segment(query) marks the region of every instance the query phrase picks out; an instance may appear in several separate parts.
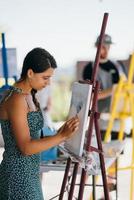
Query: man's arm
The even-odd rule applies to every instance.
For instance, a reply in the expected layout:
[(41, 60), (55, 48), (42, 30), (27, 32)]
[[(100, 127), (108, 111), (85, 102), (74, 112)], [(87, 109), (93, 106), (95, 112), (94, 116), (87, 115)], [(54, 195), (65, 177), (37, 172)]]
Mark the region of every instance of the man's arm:
[(106, 89), (101, 91), (100, 92), (98, 96), (98, 98), (99, 100), (104, 99), (112, 95), (112, 92), (113, 88), (108, 88), (110, 89)]

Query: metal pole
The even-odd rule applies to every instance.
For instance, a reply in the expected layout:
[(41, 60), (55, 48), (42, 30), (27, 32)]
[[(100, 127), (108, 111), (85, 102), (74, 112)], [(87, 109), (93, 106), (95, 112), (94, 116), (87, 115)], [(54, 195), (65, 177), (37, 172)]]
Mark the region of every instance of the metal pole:
[(4, 33), (0, 34), (2, 35), (2, 58), (3, 68), (3, 72), (5, 80), (5, 84), (7, 87), (8, 83), (8, 68), (7, 59), (7, 55), (5, 43), (5, 34)]

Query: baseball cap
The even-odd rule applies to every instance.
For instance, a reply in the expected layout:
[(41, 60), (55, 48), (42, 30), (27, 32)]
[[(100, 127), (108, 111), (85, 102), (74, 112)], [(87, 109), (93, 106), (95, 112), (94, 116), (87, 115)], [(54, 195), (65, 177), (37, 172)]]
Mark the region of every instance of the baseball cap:
[[(103, 38), (103, 42), (101, 43), (106, 44), (113, 44), (111, 36), (107, 34), (105, 34)], [(95, 43), (96, 47), (99, 43), (100, 36), (98, 36), (96, 41)]]

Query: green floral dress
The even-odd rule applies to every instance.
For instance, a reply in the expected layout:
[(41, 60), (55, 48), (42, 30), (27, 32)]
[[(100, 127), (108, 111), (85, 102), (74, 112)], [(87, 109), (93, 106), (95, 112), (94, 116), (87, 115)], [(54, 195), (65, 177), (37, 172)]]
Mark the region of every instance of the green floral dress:
[[(6, 120), (0, 119), (1, 126), (3, 138), (4, 138), (5, 146), (5, 150), (3, 155), (3, 159), (0, 165), (0, 200), (43, 200), (43, 196), (42, 192), (40, 179), (39, 174), (40, 154), (36, 154), (28, 156), (23, 156), (19, 150), (16, 144), (14, 137), (13, 138), (12, 128), (9, 120)], [(40, 138), (40, 130), (43, 126), (43, 119), (41, 111), (33, 111), (28, 113), (27, 118), (29, 126), (31, 137), (32, 139), (36, 139)], [(9, 92), (6, 98), (5, 99), (10, 97), (14, 92), (19, 92), (21, 91), (17, 88), (11, 87)], [(23, 134), (23, 130), (20, 130), (20, 134)]]

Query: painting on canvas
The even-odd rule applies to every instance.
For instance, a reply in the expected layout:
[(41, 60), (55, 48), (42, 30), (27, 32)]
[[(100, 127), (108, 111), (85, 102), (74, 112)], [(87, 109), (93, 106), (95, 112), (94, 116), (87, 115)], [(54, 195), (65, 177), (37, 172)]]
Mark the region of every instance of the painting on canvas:
[(79, 126), (79, 128), (76, 134), (71, 138), (65, 142), (65, 146), (69, 151), (78, 156), (81, 156), (83, 152), (85, 136), (86, 131), (87, 127), (88, 117), (89, 108), (91, 99), (92, 85), (80, 83), (78, 82), (74, 82), (72, 88), (72, 94), (69, 113), (69, 118), (76, 116), (76, 114), (78, 115), (80, 123)]

